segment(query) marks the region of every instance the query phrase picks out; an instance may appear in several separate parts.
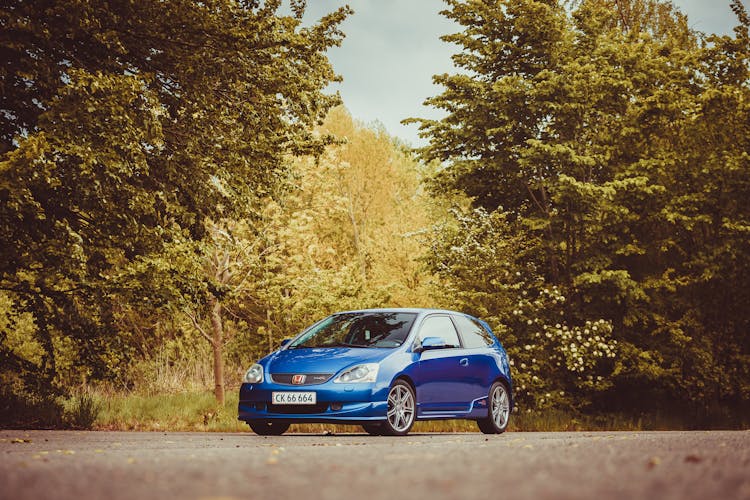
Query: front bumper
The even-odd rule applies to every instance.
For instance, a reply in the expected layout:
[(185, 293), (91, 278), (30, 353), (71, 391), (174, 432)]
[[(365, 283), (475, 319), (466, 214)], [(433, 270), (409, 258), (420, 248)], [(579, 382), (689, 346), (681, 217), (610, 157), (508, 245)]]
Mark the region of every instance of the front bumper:
[[(238, 409), (238, 419), (246, 422), (254, 420), (270, 420), (305, 423), (362, 423), (385, 420), (387, 412), (387, 386), (384, 390), (373, 384), (338, 384), (328, 382), (320, 385), (292, 386), (272, 383), (250, 384), (241, 384)], [(291, 392), (316, 392), (317, 405), (271, 405), (271, 394), (278, 391)]]

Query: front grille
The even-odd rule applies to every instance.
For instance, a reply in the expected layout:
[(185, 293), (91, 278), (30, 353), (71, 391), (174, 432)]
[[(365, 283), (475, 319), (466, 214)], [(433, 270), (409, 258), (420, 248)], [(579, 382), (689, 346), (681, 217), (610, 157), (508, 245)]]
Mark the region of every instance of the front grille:
[(268, 413), (283, 414), (314, 414), (325, 413), (328, 408), (328, 403), (319, 403), (312, 405), (280, 405), (268, 404), (267, 409)]
[[(299, 386), (323, 384), (331, 378), (333, 374), (314, 373), (308, 374), (279, 373), (270, 375), (273, 382), (284, 385), (292, 385)], [(293, 384), (292, 380), (295, 375), (304, 375), (305, 379), (303, 383), (299, 384)]]

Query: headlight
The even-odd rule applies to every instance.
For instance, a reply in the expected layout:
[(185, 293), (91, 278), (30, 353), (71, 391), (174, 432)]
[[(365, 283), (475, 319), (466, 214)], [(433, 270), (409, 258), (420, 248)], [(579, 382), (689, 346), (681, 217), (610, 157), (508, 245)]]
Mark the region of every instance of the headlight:
[(263, 367), (259, 364), (256, 363), (246, 372), (243, 378), (243, 382), (253, 384), (255, 384), (263, 382)]
[(355, 366), (346, 370), (340, 375), (334, 379), (334, 383), (368, 383), (375, 382), (378, 374), (379, 366), (377, 363), (369, 363)]

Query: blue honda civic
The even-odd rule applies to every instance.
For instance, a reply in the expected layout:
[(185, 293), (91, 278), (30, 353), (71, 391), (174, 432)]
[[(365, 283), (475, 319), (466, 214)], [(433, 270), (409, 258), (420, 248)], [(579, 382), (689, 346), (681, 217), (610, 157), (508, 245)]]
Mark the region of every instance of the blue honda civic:
[(316, 323), (255, 364), (245, 373), (239, 399), (239, 419), (247, 423), (259, 435), (281, 435), (294, 423), (332, 423), (361, 425), (370, 435), (407, 435), (416, 420), (447, 419), (474, 419), (483, 433), (503, 433), (507, 428), (512, 407), (512, 382), (506, 352), (486, 323), (471, 316), (453, 311), (429, 309), (374, 309), (336, 313)]

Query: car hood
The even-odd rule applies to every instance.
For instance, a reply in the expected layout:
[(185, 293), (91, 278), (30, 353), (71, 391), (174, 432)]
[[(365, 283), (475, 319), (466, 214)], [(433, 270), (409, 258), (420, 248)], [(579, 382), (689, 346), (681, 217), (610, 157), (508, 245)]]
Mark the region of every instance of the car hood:
[(266, 365), (268, 373), (327, 373), (334, 374), (347, 367), (360, 363), (368, 363), (379, 362), (393, 352), (393, 349), (335, 347), (337, 348), (304, 348), (280, 350), (269, 356)]

